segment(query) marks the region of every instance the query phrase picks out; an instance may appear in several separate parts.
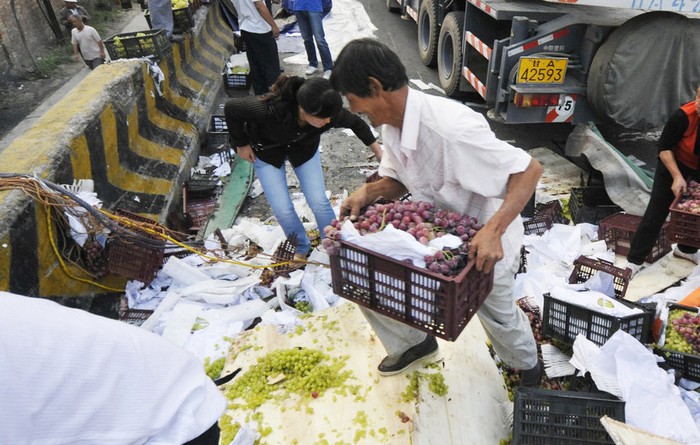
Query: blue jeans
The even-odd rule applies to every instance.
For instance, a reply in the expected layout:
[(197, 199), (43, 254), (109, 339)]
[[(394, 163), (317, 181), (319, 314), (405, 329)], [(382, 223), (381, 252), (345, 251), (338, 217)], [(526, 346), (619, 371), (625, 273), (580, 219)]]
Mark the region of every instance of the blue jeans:
[[(287, 237), (296, 234), (298, 243), (296, 253), (306, 254), (310, 251), (311, 246), (302, 222), (296, 212), (287, 185), (285, 164), (278, 168), (257, 158), (253, 165), (266, 197), (277, 220)], [(331, 223), (336, 216), (325, 193), (325, 186), (321, 164), (319, 150), (313, 157), (300, 166), (293, 168), (300, 183), (305, 199), (313, 213), (322, 237), (324, 236), (323, 228)]]
[(294, 13), (296, 17), (298, 26), (303, 39), (310, 67), (318, 67), (318, 62), (314, 40), (320, 54), (324, 71), (332, 70), (333, 64), (332, 58), (329, 47), (325, 39), (325, 35), (322, 22), (323, 12), (295, 11)]
[(171, 38), (174, 26), (173, 21), (172, 5), (170, 0), (149, 0), (149, 7), (152, 29), (164, 29), (165, 31), (166, 37)]

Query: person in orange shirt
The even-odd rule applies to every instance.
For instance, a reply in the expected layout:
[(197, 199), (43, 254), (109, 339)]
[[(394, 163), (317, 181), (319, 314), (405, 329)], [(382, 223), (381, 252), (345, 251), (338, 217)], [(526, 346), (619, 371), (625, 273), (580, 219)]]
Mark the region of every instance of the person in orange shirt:
[[(649, 202), (639, 226), (633, 238), (627, 258), (628, 266), (632, 271), (632, 277), (645, 267), (644, 260), (651, 251), (669, 214), (671, 204), (678, 195), (686, 192), (690, 180), (700, 181), (700, 173), (698, 169), (700, 157), (700, 140), (697, 136), (700, 119), (700, 86), (696, 91), (695, 99), (683, 105), (671, 115), (664, 127), (659, 142), (659, 159)], [(675, 257), (685, 259), (699, 265), (700, 259), (697, 248), (678, 244), (673, 253)]]

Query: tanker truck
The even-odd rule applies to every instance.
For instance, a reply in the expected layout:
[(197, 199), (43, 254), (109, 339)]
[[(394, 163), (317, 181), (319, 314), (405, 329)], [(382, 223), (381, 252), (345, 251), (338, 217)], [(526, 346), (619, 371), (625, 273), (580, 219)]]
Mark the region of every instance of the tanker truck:
[(508, 123), (578, 123), (608, 121), (630, 129), (646, 130), (659, 127), (678, 106), (693, 97), (700, 80), (700, 0), (386, 0), (387, 9), (413, 19), (417, 25), (417, 48), (423, 64), (437, 67), (441, 87), (448, 96), (456, 98), (478, 94), (489, 107), (489, 117)]

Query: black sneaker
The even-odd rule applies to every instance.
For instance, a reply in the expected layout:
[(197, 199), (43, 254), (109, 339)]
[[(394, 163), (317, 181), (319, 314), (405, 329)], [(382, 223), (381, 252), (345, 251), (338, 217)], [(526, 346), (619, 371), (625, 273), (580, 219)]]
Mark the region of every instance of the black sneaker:
[(544, 365), (542, 361), (538, 359), (536, 366), (528, 370), (522, 370), (520, 377), (520, 386), (527, 387), (535, 387), (539, 385), (542, 379), (544, 372)]
[(431, 335), (427, 335), (426, 339), (422, 342), (408, 349), (398, 357), (385, 357), (378, 366), (379, 374), (383, 376), (390, 376), (400, 373), (408, 368), (412, 365), (420, 360), (431, 358), (437, 354), (438, 350), (438, 345), (435, 337)]

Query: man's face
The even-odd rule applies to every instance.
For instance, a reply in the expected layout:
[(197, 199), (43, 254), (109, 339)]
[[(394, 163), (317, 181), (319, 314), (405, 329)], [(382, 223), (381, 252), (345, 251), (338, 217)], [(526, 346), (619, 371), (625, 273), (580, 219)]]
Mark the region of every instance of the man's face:
[(359, 114), (363, 114), (367, 116), (374, 127), (387, 123), (386, 118), (385, 103), (378, 93), (367, 97), (361, 97), (348, 92), (345, 96), (350, 106), (351, 111)]
[(64, 3), (67, 9), (74, 9), (76, 3), (72, 2), (66, 2)]
[(71, 16), (69, 19), (70, 24), (79, 30), (82, 30), (84, 26), (81, 20), (80, 22), (75, 16)]

